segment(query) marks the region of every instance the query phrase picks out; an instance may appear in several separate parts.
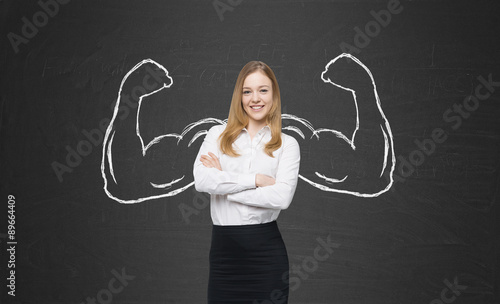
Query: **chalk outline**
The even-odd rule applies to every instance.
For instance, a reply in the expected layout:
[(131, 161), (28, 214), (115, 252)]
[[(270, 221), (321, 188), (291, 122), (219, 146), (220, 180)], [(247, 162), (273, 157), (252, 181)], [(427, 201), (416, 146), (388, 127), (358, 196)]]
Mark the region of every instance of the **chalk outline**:
[[(348, 194), (360, 197), (375, 197), (389, 190), (394, 182), (393, 177), (396, 162), (392, 132), (388, 121), (381, 107), (380, 99), (376, 87), (375, 81), (371, 72), (364, 64), (351, 54), (343, 53), (342, 54), (333, 59), (325, 66), (325, 70), (321, 73), (321, 78), (325, 83), (329, 83), (344, 90), (351, 92), (355, 103), (356, 111), (356, 127), (352, 134), (351, 139), (347, 138), (342, 132), (331, 129), (322, 128), (315, 131), (315, 134), (320, 132), (327, 131), (334, 133), (337, 137), (342, 139), (348, 143), (354, 151), (356, 149), (354, 142), (356, 133), (359, 129), (359, 113), (357, 100), (355, 90), (344, 87), (334, 82), (329, 79), (325, 79), (325, 75), (328, 71), (330, 66), (338, 60), (345, 57), (349, 58), (362, 67), (368, 74), (372, 83), (375, 98), (377, 107), (384, 121), (387, 132), (387, 134), (382, 125), (380, 125), (384, 136), (384, 161), (380, 176), (381, 178), (387, 165), (387, 156), (390, 145), (391, 151), (391, 167), (389, 175), (389, 184), (382, 190), (375, 193), (361, 193), (356, 191), (352, 191), (332, 188), (313, 182), (299, 174), (299, 177), (306, 182), (319, 189), (324, 191)], [(325, 179), (325, 181), (335, 182), (339, 182), (339, 180), (333, 179), (320, 174), (319, 172), (315, 172), (316, 175)], [(346, 175), (340, 182), (345, 180), (347, 177)]]
[[(114, 123), (118, 114), (123, 86), (130, 75), (145, 64), (150, 63), (155, 65), (163, 71), (170, 81), (170, 84), (165, 84), (158, 89), (139, 97), (136, 119), (136, 134), (139, 138), (141, 143), (142, 155), (145, 156), (149, 148), (155, 144), (159, 143), (162, 138), (167, 137), (174, 137), (178, 138), (177, 145), (188, 132), (196, 126), (208, 123), (212, 124), (217, 123), (225, 126), (227, 119), (223, 120), (215, 118), (205, 118), (187, 125), (181, 134), (171, 133), (158, 136), (152, 139), (146, 146), (140, 132), (139, 120), (141, 107), (143, 98), (149, 96), (172, 86), (174, 82), (167, 69), (160, 64), (151, 59), (145, 59), (132, 68), (123, 78), (119, 90), (117, 99), (112, 118), (106, 131), (103, 144), (103, 152), (101, 166), (101, 172), (104, 182), (104, 191), (111, 199), (124, 204), (138, 203), (149, 200), (172, 196), (182, 192), (194, 184), (194, 181), (182, 187), (163, 194), (125, 200), (115, 197), (108, 189), (108, 181), (106, 175), (106, 163), (115, 184), (117, 184), (112, 161), (112, 145), (115, 133), (114, 128)], [(359, 128), (359, 114), (356, 94), (354, 90), (342, 86), (324, 78), (325, 73), (328, 71), (329, 66), (341, 58), (348, 57), (362, 67), (369, 75), (372, 83), (377, 106), (388, 132), (386, 132), (383, 125), (380, 126), (384, 136), (384, 156), (383, 165), (380, 176), (381, 178), (386, 168), (389, 149), (391, 149), (391, 168), (389, 176), (389, 184), (382, 190), (375, 193), (362, 193), (354, 191), (333, 188), (313, 182), (299, 174), (300, 178), (311, 185), (323, 191), (348, 194), (360, 197), (376, 197), (389, 190), (394, 182), (393, 177), (396, 162), (395, 158), (393, 138), (391, 129), (388, 121), (381, 107), (380, 101), (373, 76), (370, 70), (355, 57), (350, 54), (343, 53), (330, 61), (325, 67), (325, 71), (322, 72), (321, 78), (325, 83), (329, 83), (342, 89), (351, 92), (354, 99), (356, 110), (356, 127), (352, 134), (350, 139), (341, 132), (333, 129), (324, 128), (314, 129), (313, 125), (307, 120), (291, 114), (282, 114), (282, 119), (289, 119), (294, 120), (302, 124), (312, 132), (311, 139), (314, 135), (319, 139), (319, 133), (324, 132), (331, 132), (348, 143), (354, 151), (356, 148), (354, 142), (356, 133)], [(185, 177), (185, 175), (180, 178), (164, 184), (157, 184), (150, 182), (152, 187), (160, 189), (166, 189), (171, 187)], [(338, 179), (327, 177), (315, 171), (316, 175), (331, 183), (341, 183), (347, 179), (347, 176), (342, 179)], [(286, 126), (281, 130), (289, 130), (296, 133), (305, 140), (305, 136), (301, 130), (294, 126)], [(201, 136), (206, 134), (209, 130), (203, 130), (196, 133), (192, 138), (188, 144), (188, 148)]]
[[(145, 59), (133, 67), (123, 78), (120, 86), (117, 99), (112, 118), (106, 131), (103, 143), (103, 153), (101, 165), (101, 174), (104, 180), (104, 184), (103, 188), (108, 197), (120, 203), (127, 204), (138, 203), (149, 200), (172, 196), (182, 192), (194, 184), (194, 181), (183, 187), (163, 194), (139, 198), (134, 200), (127, 200), (116, 197), (108, 190), (108, 181), (106, 177), (106, 156), (108, 162), (109, 170), (115, 184), (117, 184), (116, 178), (114, 174), (112, 158), (112, 144), (115, 132), (114, 130), (114, 123), (116, 119), (120, 105), (122, 89), (124, 84), (130, 75), (145, 64), (150, 63), (155, 65), (165, 72), (165, 76), (169, 78), (171, 84), (168, 85), (164, 83), (162, 87), (149, 93), (140, 96), (138, 103), (138, 107), (136, 121), (136, 135), (138, 135), (140, 139), (142, 147), (142, 154), (145, 155), (147, 150), (153, 145), (159, 142), (163, 137), (170, 136), (174, 136), (179, 138), (178, 143), (182, 138), (178, 134), (172, 133), (156, 137), (145, 146), (140, 131), (139, 124), (140, 108), (143, 98), (149, 96), (173, 85), (173, 80), (169, 75), (168, 70), (160, 64), (151, 59)], [(170, 183), (173, 184), (183, 178), (184, 176), (181, 178)], [(111, 140), (109, 137), (112, 131)]]

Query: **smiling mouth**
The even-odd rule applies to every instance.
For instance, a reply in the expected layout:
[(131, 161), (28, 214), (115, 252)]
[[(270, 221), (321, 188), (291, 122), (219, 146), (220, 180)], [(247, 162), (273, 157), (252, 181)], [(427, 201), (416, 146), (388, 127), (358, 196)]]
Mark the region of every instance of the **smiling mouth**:
[(265, 105), (261, 105), (259, 106), (249, 106), (254, 110), (259, 110), (263, 108), (264, 106)]

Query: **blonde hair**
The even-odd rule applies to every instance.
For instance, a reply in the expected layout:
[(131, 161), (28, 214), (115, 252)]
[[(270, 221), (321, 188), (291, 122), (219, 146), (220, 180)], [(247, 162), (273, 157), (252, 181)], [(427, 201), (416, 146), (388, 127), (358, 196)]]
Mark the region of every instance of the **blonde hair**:
[(270, 127), (272, 139), (264, 146), (264, 152), (271, 157), (273, 157), (272, 152), (280, 148), (282, 144), (281, 135), (282, 124), (281, 115), (281, 101), (279, 87), (274, 73), (268, 65), (260, 61), (250, 61), (241, 70), (236, 81), (229, 111), (228, 120), (225, 130), (219, 135), (220, 143), (220, 149), (223, 153), (232, 157), (241, 156), (233, 149), (232, 145), (242, 130), (249, 123), (249, 118), (242, 105), (242, 94), (244, 82), (248, 75), (259, 71), (264, 73), (272, 82), (273, 100), (271, 109), (266, 117), (266, 122)]

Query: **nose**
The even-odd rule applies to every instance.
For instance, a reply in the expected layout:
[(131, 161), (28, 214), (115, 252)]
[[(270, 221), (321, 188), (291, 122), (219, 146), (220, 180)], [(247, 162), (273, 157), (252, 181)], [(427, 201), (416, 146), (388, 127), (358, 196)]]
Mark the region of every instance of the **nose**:
[(260, 97), (258, 93), (254, 93), (253, 95), (252, 93), (252, 98), (250, 99), (254, 102), (258, 103), (260, 101)]

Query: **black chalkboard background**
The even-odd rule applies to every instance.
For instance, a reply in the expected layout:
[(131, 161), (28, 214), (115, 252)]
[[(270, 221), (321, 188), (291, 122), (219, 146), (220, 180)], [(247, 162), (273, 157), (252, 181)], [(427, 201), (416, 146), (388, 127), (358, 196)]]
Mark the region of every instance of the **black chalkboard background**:
[[(475, 96), (481, 77), (500, 82), (499, 1), (400, 1), (345, 1), (162, 1), (98, 0), (30, 1), (0, 0), (1, 24), (1, 95), (0, 164), (2, 205), (0, 239), (1, 303), (93, 303), (159, 303), (206, 303), (211, 222), (207, 193), (197, 193), (193, 186), (176, 195), (134, 204), (121, 204), (105, 195), (101, 173), (102, 142), (97, 134), (86, 155), (69, 166), (67, 156), (88, 138), (84, 135), (108, 126), (121, 82), (126, 73), (143, 59), (150, 58), (167, 68), (175, 84), (152, 98), (142, 112), (144, 133), (149, 138), (169, 132), (180, 133), (187, 124), (210, 117), (226, 120), (235, 79), (242, 66), (250, 60), (262, 60), (273, 68), (280, 83), (283, 113), (297, 115), (310, 121), (316, 127), (349, 128), (354, 111), (347, 95), (320, 81), (321, 73), (328, 62), (345, 51), (359, 58), (374, 74), (383, 109), (393, 131), (396, 160), (396, 181), (389, 191), (373, 199), (322, 191), (300, 180), (291, 207), (281, 212), (278, 222), (294, 269), (290, 303), (500, 303), (500, 216), (498, 203), (500, 146), (500, 84), (481, 88), (480, 93), (491, 95), (473, 104), (466, 96)], [(149, 166), (124, 159), (121, 174), (136, 175), (139, 182), (148, 174), (163, 183), (171, 170), (181, 171), (192, 181), (192, 164), (202, 141), (198, 139), (190, 148), (159, 145), (151, 157)], [(444, 136), (413, 170), (406, 161), (421, 148), (414, 142), (429, 139), (442, 128)], [(8, 254), (8, 195), (15, 196), (15, 255)], [(315, 248), (328, 239), (336, 245), (325, 260), (314, 259)], [(9, 295), (7, 265), (15, 258), (15, 297)], [(304, 151), (308, 140), (300, 140), (304, 160), (321, 154), (322, 149)], [(374, 15), (391, 8), (390, 20), (381, 26)], [(72, 171), (56, 174), (54, 164), (66, 165)], [(143, 185), (127, 183), (128, 194), (142, 189)], [(137, 148), (122, 137), (121, 151)], [(39, 26), (30, 30), (24, 25), (35, 17)], [(48, 8), (52, 16), (44, 12), (41, 3), (57, 3)], [(372, 37), (359, 38), (370, 24)], [(318, 170), (304, 163), (303, 172)], [(190, 210), (195, 213), (185, 216), (180, 210)]]

